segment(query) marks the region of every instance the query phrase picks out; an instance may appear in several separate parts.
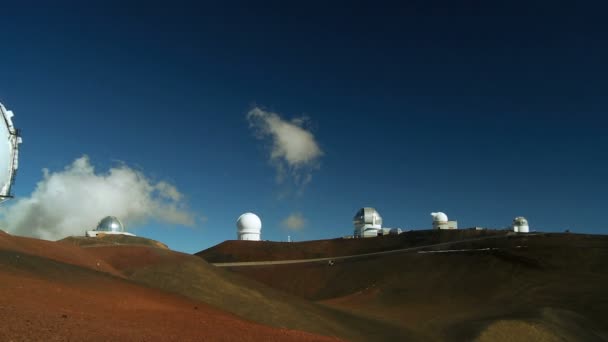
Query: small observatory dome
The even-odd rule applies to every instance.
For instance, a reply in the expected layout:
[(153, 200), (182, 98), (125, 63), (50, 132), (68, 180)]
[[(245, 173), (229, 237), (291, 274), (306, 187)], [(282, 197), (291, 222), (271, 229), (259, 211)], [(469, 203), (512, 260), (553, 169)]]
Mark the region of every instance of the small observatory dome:
[(377, 236), (382, 227), (382, 218), (379, 213), (375, 208), (369, 207), (365, 207), (360, 209), (356, 214), (353, 219), (354, 229), (354, 237), (373, 237)]
[(529, 225), (527, 220), (523, 217), (516, 217), (513, 221), (512, 227), (514, 232), (524, 233), (528, 233), (529, 231)]
[(448, 218), (446, 214), (442, 212), (435, 212), (431, 213), (431, 215), (433, 218), (433, 222), (447, 222), (448, 220)]
[(95, 231), (108, 232), (114, 232), (118, 233), (120, 232), (124, 232), (124, 227), (120, 220), (117, 218), (113, 216), (108, 216), (104, 218), (98, 223), (98, 224), (95, 230)]
[(441, 212), (434, 212), (430, 214), (433, 218), (432, 225), (434, 230), (435, 229), (457, 229), (457, 221), (450, 221), (449, 222), (448, 217), (445, 213)]
[(126, 232), (122, 223), (117, 217), (111, 216), (107, 216), (100, 221), (97, 226), (94, 230), (88, 231), (85, 234), (85, 236), (90, 237), (96, 237), (99, 235), (121, 235), (134, 236), (136, 235)]
[(238, 240), (246, 240), (259, 241), (262, 227), (262, 223), (260, 219), (257, 215), (253, 213), (248, 212), (243, 214), (238, 218), (236, 223), (237, 229), (237, 236)]

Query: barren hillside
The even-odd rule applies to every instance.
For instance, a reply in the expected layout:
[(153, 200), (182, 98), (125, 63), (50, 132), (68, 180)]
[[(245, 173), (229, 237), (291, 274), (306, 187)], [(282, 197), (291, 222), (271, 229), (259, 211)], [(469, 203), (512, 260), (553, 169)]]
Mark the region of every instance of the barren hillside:
[[(607, 332), (608, 302), (603, 293), (608, 284), (608, 237), (570, 234), (542, 234), (525, 236), (507, 236), (485, 240), (461, 242), (452, 245), (394, 254), (339, 260), (332, 267), (326, 262), (228, 268), (234, 272), (244, 275), (278, 289), (346, 312), (396, 325), (429, 339), (446, 340), (468, 340), (478, 338), (489, 340), (501, 337), (505, 330), (512, 329), (522, 334), (514, 336), (535, 336), (539, 334), (547, 338), (565, 338), (569, 340), (602, 340), (608, 338)], [(365, 243), (383, 245), (387, 242), (380, 239), (365, 239)], [(369, 251), (373, 247), (365, 246), (361, 251)], [(443, 241), (434, 236), (433, 241)], [(274, 254), (275, 260), (282, 257)], [(510, 339), (515, 335), (507, 334)]]

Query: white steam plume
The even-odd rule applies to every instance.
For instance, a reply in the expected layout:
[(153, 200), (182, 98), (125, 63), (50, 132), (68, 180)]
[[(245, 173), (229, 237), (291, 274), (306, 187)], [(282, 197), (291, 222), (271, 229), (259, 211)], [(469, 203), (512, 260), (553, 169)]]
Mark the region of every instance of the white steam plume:
[(302, 215), (302, 214), (298, 212), (290, 214), (287, 218), (285, 218), (282, 222), (283, 227), (289, 230), (296, 231), (303, 229), (306, 223), (306, 221)]
[(84, 235), (84, 231), (93, 229), (101, 218), (109, 215), (116, 216), (124, 222), (128, 229), (149, 220), (154, 220), (174, 224), (190, 226), (194, 224), (194, 215), (185, 209), (181, 193), (171, 184), (164, 182), (153, 183), (140, 172), (125, 165), (110, 168), (107, 173), (96, 173), (87, 156), (82, 156), (66, 167), (63, 171), (51, 172), (47, 169), (43, 169), (43, 178), (30, 196), (17, 200), (13, 205), (1, 208), (2, 223), (9, 233), (53, 240), (72, 235)]
[(303, 127), (307, 118), (297, 118), (290, 121), (283, 120), (277, 113), (265, 111), (257, 107), (248, 112), (247, 117), (251, 127), (255, 130), (259, 139), (270, 138), (272, 145), (270, 153), (270, 160), (277, 170), (277, 180), (281, 183), (287, 174), (291, 175), (295, 183), (299, 185), (303, 185), (309, 182), (312, 178), (312, 170), (319, 168), (319, 160), (323, 153), (315, 139), (314, 135), (308, 130)]

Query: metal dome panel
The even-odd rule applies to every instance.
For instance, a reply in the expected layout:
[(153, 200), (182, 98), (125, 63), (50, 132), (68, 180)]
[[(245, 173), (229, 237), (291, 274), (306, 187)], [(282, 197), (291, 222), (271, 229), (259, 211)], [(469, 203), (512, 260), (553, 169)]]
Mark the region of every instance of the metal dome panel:
[(117, 218), (113, 216), (108, 216), (103, 219), (99, 222), (95, 231), (110, 232), (124, 232), (124, 227), (120, 220)]
[(364, 207), (359, 210), (355, 215), (353, 219), (353, 224), (357, 227), (361, 227), (367, 225), (382, 226), (382, 218), (378, 211), (374, 208), (370, 207)]

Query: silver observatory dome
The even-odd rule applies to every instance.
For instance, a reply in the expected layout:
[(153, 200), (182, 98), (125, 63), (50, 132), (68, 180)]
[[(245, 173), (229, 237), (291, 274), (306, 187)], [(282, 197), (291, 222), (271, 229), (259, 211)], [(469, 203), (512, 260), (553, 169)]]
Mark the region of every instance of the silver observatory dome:
[(353, 223), (356, 228), (362, 227), (366, 225), (375, 225), (382, 226), (382, 218), (378, 212), (375, 208), (368, 207), (364, 207), (357, 212), (353, 218)]
[(109, 216), (104, 218), (98, 223), (98, 224), (95, 230), (95, 231), (108, 232), (124, 232), (124, 227), (120, 220), (117, 218), (113, 216)]

